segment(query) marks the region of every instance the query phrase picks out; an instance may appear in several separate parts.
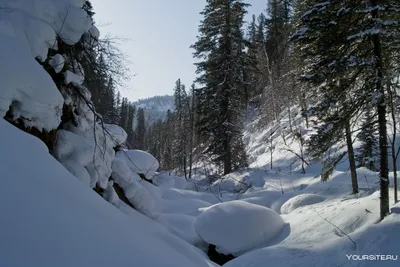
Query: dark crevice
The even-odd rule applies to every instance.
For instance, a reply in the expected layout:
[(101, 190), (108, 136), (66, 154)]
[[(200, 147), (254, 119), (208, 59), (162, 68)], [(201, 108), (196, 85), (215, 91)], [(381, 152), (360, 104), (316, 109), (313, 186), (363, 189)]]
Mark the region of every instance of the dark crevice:
[(234, 259), (236, 257), (231, 254), (227, 255), (219, 253), (216, 250), (216, 246), (211, 244), (210, 244), (208, 248), (208, 256), (210, 260), (220, 265), (223, 265), (228, 262)]

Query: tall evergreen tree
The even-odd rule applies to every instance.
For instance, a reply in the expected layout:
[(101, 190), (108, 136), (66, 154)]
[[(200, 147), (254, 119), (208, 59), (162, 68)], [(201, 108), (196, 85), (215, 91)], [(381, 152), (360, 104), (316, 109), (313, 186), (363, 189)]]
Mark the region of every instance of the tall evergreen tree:
[(134, 147), (141, 150), (145, 149), (145, 140), (146, 130), (145, 117), (145, 113), (143, 108), (139, 108), (137, 111), (137, 122), (135, 134), (135, 143), (132, 145), (136, 146)]
[(216, 163), (223, 163), (224, 174), (230, 173), (235, 165), (235, 161), (239, 160), (233, 152), (233, 147), (241, 141), (242, 122), (242, 113), (245, 106), (245, 84), (243, 74), (247, 66), (243, 65), (248, 62), (247, 55), (244, 50), (245, 41), (242, 29), (244, 16), (248, 5), (239, 0), (207, 0), (207, 5), (201, 13), (204, 17), (199, 28), (200, 34), (197, 41), (192, 47), (196, 50), (194, 56), (202, 61), (197, 64), (198, 83), (204, 86), (198, 89), (200, 101), (199, 110), (199, 130), (203, 139), (207, 141), (208, 145), (206, 152), (210, 154)]
[(361, 146), (359, 149), (359, 154), (357, 158), (360, 165), (365, 167), (373, 171), (376, 171), (376, 166), (378, 155), (377, 156), (378, 148), (378, 144), (376, 140), (376, 135), (377, 131), (376, 124), (376, 117), (373, 113), (372, 107), (367, 107), (363, 117), (363, 119), (361, 127), (361, 131), (358, 137), (361, 142)]
[(175, 135), (174, 142), (173, 153), (176, 160), (175, 161), (180, 170), (184, 173), (186, 179), (187, 177), (187, 164), (189, 152), (189, 133), (188, 131), (190, 127), (189, 124), (189, 100), (184, 86), (178, 78), (176, 84), (174, 96), (175, 100), (175, 112), (174, 131)]
[(306, 6), (311, 7), (302, 17), (298, 33), (294, 37), (299, 40), (303, 47), (304, 57), (307, 63), (307, 72), (304, 77), (313, 84), (318, 86), (318, 93), (321, 98), (313, 110), (325, 123), (324, 129), (319, 132), (319, 137), (323, 136), (327, 137), (317, 139), (330, 142), (340, 132), (344, 125), (369, 103), (375, 103), (378, 116), (380, 161), (381, 209), (381, 219), (383, 219), (389, 211), (388, 190), (388, 167), (386, 111), (385, 68), (383, 54), (394, 54), (396, 49), (395, 42), (399, 42), (398, 12), (397, 3), (392, 0), (360, 0), (328, 1), (306, 0)]

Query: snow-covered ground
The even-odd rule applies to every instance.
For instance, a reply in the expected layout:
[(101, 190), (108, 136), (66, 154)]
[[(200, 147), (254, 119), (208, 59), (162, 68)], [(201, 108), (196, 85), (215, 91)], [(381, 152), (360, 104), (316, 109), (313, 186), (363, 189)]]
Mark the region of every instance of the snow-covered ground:
[(0, 213), (2, 214), (0, 222), (0, 266), (22, 267), (27, 266), (41, 266), (45, 267), (56, 266), (74, 267), (100, 266), (169, 266), (214, 266), (203, 252), (167, 231), (163, 226), (134, 210), (120, 203), (120, 210), (103, 199), (98, 194), (82, 183), (70, 173), (48, 153), (47, 147), (38, 139), (19, 130), (0, 118), (0, 171), (2, 182), (0, 189)]
[[(350, 176), (343, 164), (327, 182), (320, 182), (318, 164), (308, 167), (305, 174), (295, 171), (268, 170), (268, 167), (255, 167), (232, 174), (224, 179), (234, 179), (235, 183), (246, 182), (253, 186), (245, 193), (230, 193), (231, 184), (222, 195), (203, 187), (199, 181), (187, 181), (182, 177), (159, 173), (152, 178), (153, 184), (143, 180), (122, 160), (114, 160), (112, 177), (127, 189), (126, 194), (136, 207), (137, 211), (116, 198), (110, 183), (106, 190), (113, 192), (105, 200), (71, 174), (48, 153), (46, 146), (34, 137), (22, 132), (1, 119), (0, 124), (0, 172), (4, 178), (0, 193), (0, 212), (4, 215), (0, 223), (1, 249), (0, 266), (96, 266), (217, 266), (208, 260), (206, 253), (209, 244), (217, 245), (219, 252), (233, 253), (238, 257), (223, 265), (236, 267), (285, 266), (398, 266), (399, 261), (356, 260), (363, 255), (384, 255), (397, 256), (400, 252), (397, 245), (400, 235), (400, 215), (395, 212), (379, 223), (379, 195), (377, 174), (364, 168), (358, 168), (360, 194), (351, 195)], [(392, 208), (399, 211), (400, 204)]]

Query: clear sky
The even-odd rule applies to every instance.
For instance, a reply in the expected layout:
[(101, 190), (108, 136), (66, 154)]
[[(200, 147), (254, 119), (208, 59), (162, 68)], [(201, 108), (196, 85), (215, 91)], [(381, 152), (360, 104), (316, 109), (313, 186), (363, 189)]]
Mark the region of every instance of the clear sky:
[[(108, 33), (128, 40), (121, 42), (120, 47), (123, 53), (127, 55), (130, 62), (130, 73), (131, 79), (124, 88), (120, 88), (121, 93), (132, 101), (143, 98), (159, 95), (172, 94), (175, 82), (179, 78), (189, 87), (195, 78), (194, 60), (192, 56), (193, 50), (188, 47), (196, 41), (199, 23), (202, 17), (199, 13), (203, 10), (206, 0), (91, 0), (96, 13), (95, 20), (103, 36)], [(258, 14), (265, 10), (267, 0), (247, 0), (251, 5), (247, 19), (249, 20), (253, 13)]]

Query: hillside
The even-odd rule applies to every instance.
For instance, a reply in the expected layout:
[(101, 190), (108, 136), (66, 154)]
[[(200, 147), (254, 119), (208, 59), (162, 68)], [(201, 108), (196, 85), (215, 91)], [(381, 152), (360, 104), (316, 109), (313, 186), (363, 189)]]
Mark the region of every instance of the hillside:
[[(167, 116), (167, 112), (169, 109), (172, 113), (174, 110), (174, 96), (164, 95), (166, 96), (156, 96), (144, 99), (140, 99), (140, 100), (133, 102), (137, 109), (142, 108), (145, 112), (145, 118), (146, 126), (149, 127), (153, 125), (156, 122), (160, 120), (165, 120)], [(134, 128), (137, 122), (134, 120)]]

